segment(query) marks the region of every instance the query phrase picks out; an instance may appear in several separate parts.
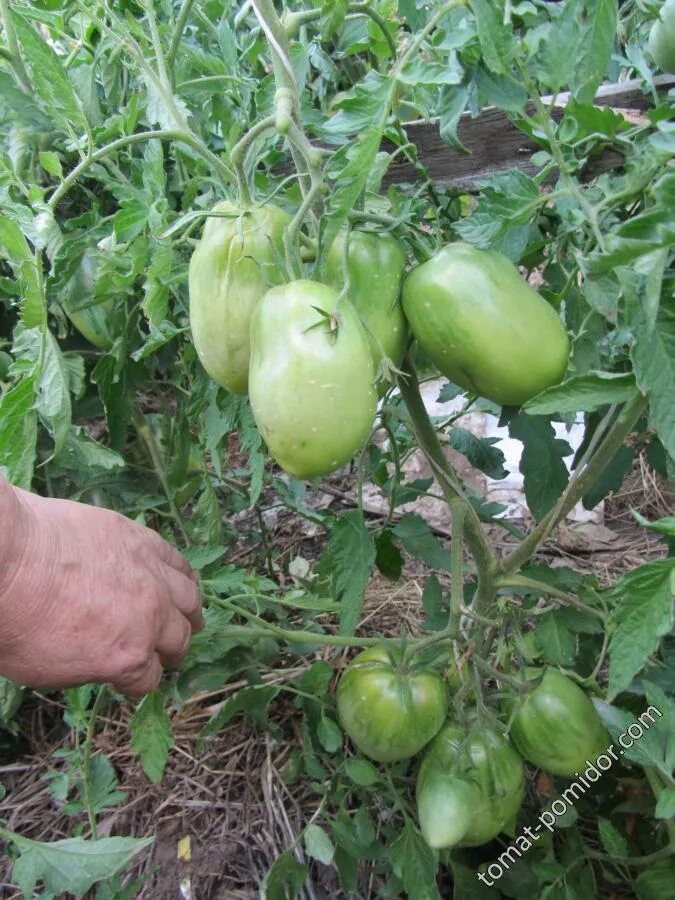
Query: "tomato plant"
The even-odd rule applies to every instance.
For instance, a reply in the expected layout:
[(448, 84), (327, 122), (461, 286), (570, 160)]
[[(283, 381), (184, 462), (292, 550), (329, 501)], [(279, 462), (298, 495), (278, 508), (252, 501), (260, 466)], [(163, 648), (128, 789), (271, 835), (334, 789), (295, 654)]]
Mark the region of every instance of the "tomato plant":
[[(251, 848), (245, 877), (224, 866), (216, 885), (182, 848), (175, 879), (193, 878), (193, 895), (337, 896), (430, 898), (478, 895), (486, 864), (500, 859), (493, 897), (662, 897), (672, 889), (675, 840), (672, 484), (675, 473), (674, 139), (673, 0), (566, 0), (559, 2), (269, 0), (120, 3), (1, 1), (0, 25), (0, 471), (21, 488), (109, 507), (151, 526), (180, 549), (200, 573), (207, 619), (184, 664), (129, 713), (107, 687), (85, 686), (46, 700), (0, 678), (0, 742), (3, 803), (1, 880), (25, 894), (85, 894), (94, 884), (101, 897), (161, 896), (167, 887), (147, 875), (159, 860), (149, 838), (167, 821), (194, 840), (194, 859), (227, 841), (189, 817), (208, 808), (210, 822), (238, 822), (233, 844)], [(63, 713), (67, 726), (43, 791), (21, 782), (45, 750), (22, 762), (34, 721), (52, 721)], [(120, 834), (98, 834), (141, 780), (123, 769), (138, 763), (157, 787), (146, 819), (113, 818)], [(514, 860), (507, 843), (555, 801), (569, 807), (554, 828)], [(575, 772), (634, 729), (599, 782), (579, 792)], [(205, 796), (172, 805), (177, 780), (197, 791), (208, 774)], [(240, 805), (219, 818), (221, 778)], [(254, 809), (276, 818), (262, 827)]]

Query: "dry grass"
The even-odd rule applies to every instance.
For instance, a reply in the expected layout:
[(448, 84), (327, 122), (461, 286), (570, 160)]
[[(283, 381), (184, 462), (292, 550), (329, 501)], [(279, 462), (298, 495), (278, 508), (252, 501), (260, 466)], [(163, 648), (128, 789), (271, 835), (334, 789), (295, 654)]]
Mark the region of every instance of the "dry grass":
[[(301, 741), (297, 711), (283, 693), (273, 704), (272, 715), (281, 739), (253, 731), (239, 719), (226, 726), (199, 754), (194, 750), (199, 731), (217, 706), (237, 689), (237, 684), (229, 684), (219, 691), (199, 695), (173, 714), (174, 745), (162, 784), (151, 786), (129, 749), (128, 723), (132, 708), (116, 705), (101, 717), (94, 747), (109, 755), (127, 799), (101, 816), (100, 834), (157, 835), (151, 852), (143, 854), (133, 873), (145, 882), (137, 895), (142, 900), (163, 900), (180, 896), (180, 880), (190, 878), (195, 899), (241, 900), (258, 897), (260, 880), (278, 855), (292, 846), (298, 833), (317, 810), (318, 797), (306, 780), (288, 787), (281, 774), (292, 748)], [(0, 810), (8, 828), (38, 840), (55, 840), (72, 835), (75, 822), (52, 797), (44, 774), (65, 764), (52, 756), (57, 749), (73, 749), (74, 733), (63, 724), (61, 703), (55, 698), (34, 696), (21, 712), (22, 732), (30, 738), (30, 747), (21, 758), (0, 768), (0, 778), (8, 791)], [(606, 525), (617, 537), (604, 548), (578, 551), (549, 547), (541, 557), (594, 573), (606, 584), (631, 567), (664, 554), (664, 545), (656, 536), (638, 527), (630, 514), (631, 506), (652, 520), (671, 512), (673, 497), (641, 458), (620, 494), (606, 502)], [(398, 585), (376, 575), (368, 587), (363, 620), (363, 633), (420, 633), (420, 597), (428, 571), (417, 563), (409, 562)], [(342, 896), (332, 868), (309, 862), (299, 847), (297, 859), (311, 865), (312, 876), (303, 896), (309, 900), (339, 900)], [(13, 900), (22, 896), (9, 882), (11, 865), (8, 859), (0, 860), (0, 897)], [(178, 841), (189, 835), (192, 853), (190, 863), (177, 860)], [(375, 895), (371, 875), (364, 870), (359, 896), (365, 900)], [(300, 549), (311, 559), (311, 548), (291, 533), (292, 554)], [(295, 676), (313, 660), (294, 658)], [(332, 658), (338, 668), (347, 658), (346, 652)], [(269, 681), (284, 677), (271, 672)]]

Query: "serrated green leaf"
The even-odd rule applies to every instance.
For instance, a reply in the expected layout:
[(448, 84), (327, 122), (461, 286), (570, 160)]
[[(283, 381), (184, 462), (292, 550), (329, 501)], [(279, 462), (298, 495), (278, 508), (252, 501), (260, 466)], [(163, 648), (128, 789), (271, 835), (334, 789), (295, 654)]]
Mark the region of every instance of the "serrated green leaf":
[(618, 859), (629, 856), (628, 844), (625, 838), (611, 822), (607, 819), (600, 817), (598, 819), (598, 829), (600, 838), (605, 851), (611, 856)]
[(564, 415), (577, 412), (591, 412), (606, 406), (623, 403), (633, 399), (638, 394), (634, 376), (629, 373), (592, 372), (587, 374), (572, 377), (561, 384), (548, 388), (530, 400), (523, 407), (530, 415), (546, 415), (555, 414)]
[(554, 429), (545, 418), (521, 413), (508, 424), (511, 437), (522, 440), (524, 447), (519, 468), (524, 477), (525, 494), (529, 508), (537, 520), (541, 520), (554, 505), (566, 487), (569, 477), (563, 458), (572, 452), (567, 442), (555, 437)]
[(140, 757), (142, 768), (152, 783), (159, 783), (162, 778), (170, 750), (174, 745), (170, 721), (165, 709), (163, 697), (157, 690), (143, 698), (137, 707), (129, 723), (132, 752)]
[(292, 851), (289, 850), (279, 856), (272, 865), (264, 879), (262, 887), (265, 900), (295, 900), (301, 891), (309, 872), (308, 868), (297, 861)]
[(153, 842), (154, 838), (107, 837), (96, 841), (76, 838), (40, 843), (13, 834), (12, 840), (22, 854), (13, 866), (13, 877), (26, 896), (32, 897), (37, 881), (42, 879), (47, 889), (57, 894), (67, 892), (81, 897), (97, 882), (112, 877), (125, 868), (131, 859)]
[(499, 442), (499, 438), (480, 438), (465, 429), (455, 426), (451, 429), (449, 441), (451, 447), (461, 453), (472, 465), (493, 479), (499, 480), (504, 478), (509, 474), (504, 465), (505, 460), (503, 451), (493, 445)]
[(650, 423), (655, 429), (662, 444), (671, 457), (675, 459), (675, 404), (672, 399), (675, 395), (675, 304), (663, 304), (659, 312), (655, 328), (650, 331), (644, 314), (639, 317), (635, 324), (635, 341), (631, 350), (631, 354), (638, 386), (644, 393), (649, 394), (650, 404)]
[(511, 52), (511, 31), (503, 22), (501, 6), (489, 0), (472, 0), (471, 8), (476, 18), (478, 31), (484, 62), (489, 69), (496, 74), (504, 74), (507, 70)]
[(610, 661), (608, 695), (610, 701), (629, 686), (634, 676), (640, 671), (648, 656), (656, 650), (662, 636), (668, 633), (673, 623), (673, 598), (675, 594), (675, 558), (648, 563), (623, 576), (609, 592), (609, 596), (620, 602), (612, 613), (609, 623), (613, 629), (609, 649)]
[(29, 376), (24, 378), (0, 397), (0, 468), (4, 469), (10, 482), (21, 488), (30, 489), (36, 453), (37, 433), (37, 414), (35, 408), (35, 396), (37, 381), (35, 376)]
[(393, 871), (401, 879), (404, 889), (408, 895), (416, 900), (440, 900), (436, 879), (437, 863), (435, 855), (414, 827), (411, 821), (407, 820), (402, 832), (390, 847), (389, 855)]
[(78, 132), (84, 131), (88, 126), (79, 100), (62, 62), (53, 49), (45, 42), (32, 25), (14, 11), (12, 15), (13, 24), (22, 47), (24, 61), (30, 70), (32, 83), (46, 113), (53, 117), (54, 121), (68, 131), (73, 128)]
[(441, 544), (439, 540), (431, 531), (426, 521), (416, 514), (412, 513), (406, 513), (393, 529), (393, 534), (401, 543), (407, 552), (423, 560), (432, 567), (450, 570), (450, 553)]
[(564, 619), (558, 615), (558, 611), (554, 610), (546, 613), (539, 617), (535, 634), (535, 646), (541, 650), (544, 658), (549, 664), (567, 667), (571, 667), (574, 663), (577, 651), (576, 635), (567, 626)]
[(334, 595), (341, 605), (340, 623), (341, 633), (352, 634), (358, 623), (363, 603), (364, 590), (370, 576), (375, 559), (375, 549), (373, 539), (366, 526), (362, 513), (356, 509), (339, 517), (331, 529), (328, 545), (319, 562), (318, 571), (330, 577), (333, 585)]

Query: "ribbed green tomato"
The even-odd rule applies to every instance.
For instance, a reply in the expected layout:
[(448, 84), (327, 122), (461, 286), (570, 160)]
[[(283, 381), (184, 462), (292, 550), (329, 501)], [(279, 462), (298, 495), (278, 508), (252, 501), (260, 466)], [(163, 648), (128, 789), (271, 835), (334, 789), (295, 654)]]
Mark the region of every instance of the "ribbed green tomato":
[[(586, 768), (588, 761), (593, 762), (611, 743), (611, 738), (602, 723), (590, 699), (578, 684), (568, 677), (553, 669), (546, 669), (542, 679), (520, 703), (512, 723), (510, 736), (514, 744), (524, 758), (551, 774), (570, 777)], [(541, 670), (527, 670), (526, 675), (533, 678), (541, 675)]]
[(501, 252), (480, 250), (461, 241), (445, 247), (410, 273), (403, 283), (402, 299), (404, 312), (421, 348), (444, 375), (461, 387), (500, 404), (518, 406), (546, 388), (559, 382), (565, 373), (569, 354), (569, 341), (563, 324), (554, 310), (521, 276), (515, 266)]
[[(405, 249), (393, 235), (370, 232), (352, 231), (349, 236), (348, 263), (349, 295), (367, 330), (374, 361), (376, 373), (384, 356), (391, 359), (394, 365), (399, 366), (405, 352), (407, 329), (405, 318), (400, 303), (400, 291), (406, 260)], [(345, 234), (341, 233), (333, 243), (327, 255), (326, 270), (326, 282), (340, 291), (344, 284), (344, 254)]]
[(427, 671), (404, 671), (397, 668), (397, 654), (393, 654), (393, 662), (384, 646), (375, 646), (357, 655), (347, 667), (340, 680), (337, 691), (337, 704), (341, 726), (361, 752), (379, 762), (391, 762), (412, 757), (428, 743), (439, 730), (446, 716), (448, 704), (447, 689), (440, 675)]
[(269, 290), (254, 311), (251, 322), (251, 351), (249, 390), (254, 418), (269, 450), (283, 469), (298, 478), (311, 478), (326, 474), (344, 465), (365, 442), (373, 424), (376, 408), (373, 361), (365, 332), (352, 305), (346, 301), (339, 303), (338, 293), (328, 286), (314, 281), (298, 280)]
[(97, 289), (100, 273), (96, 250), (90, 249), (85, 252), (77, 269), (66, 285), (61, 295), (63, 308), (70, 321), (83, 337), (100, 350), (109, 350), (123, 327), (124, 323), (123, 311), (115, 308), (115, 300), (111, 297), (97, 298)]
[(659, 15), (652, 26), (649, 37), (648, 47), (651, 55), (655, 62), (664, 72), (675, 73), (675, 0), (666, 0), (661, 9)]
[(508, 741), (491, 725), (477, 724), (469, 730), (447, 723), (427, 748), (418, 773), (416, 794), (420, 827), (427, 844), (437, 849), (455, 846), (477, 846), (491, 840), (511, 824), (523, 800), (525, 779), (523, 761)]
[(207, 218), (202, 238), (191, 257), (189, 270), (190, 325), (195, 346), (202, 365), (213, 380), (233, 393), (243, 394), (247, 393), (250, 355), (250, 324), (253, 311), (268, 288), (282, 282), (282, 272), (279, 262), (283, 257), (283, 234), (290, 217), (279, 207), (269, 204), (245, 211), (228, 200), (217, 204), (213, 210), (227, 215)]

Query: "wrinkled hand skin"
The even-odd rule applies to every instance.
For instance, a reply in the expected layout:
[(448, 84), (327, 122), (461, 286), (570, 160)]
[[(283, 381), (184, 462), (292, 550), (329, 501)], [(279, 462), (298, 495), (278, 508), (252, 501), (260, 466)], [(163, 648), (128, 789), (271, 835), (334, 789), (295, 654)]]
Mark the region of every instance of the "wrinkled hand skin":
[(176, 667), (187, 651), (192, 633), (203, 627), (200, 593), (196, 575), (182, 555), (154, 532), (112, 511), (72, 501), (42, 497), (10, 486), (0, 475), (0, 674), (18, 683), (41, 689), (71, 687), (91, 682), (110, 682), (116, 690), (131, 697), (140, 697), (157, 687), (164, 667)]

